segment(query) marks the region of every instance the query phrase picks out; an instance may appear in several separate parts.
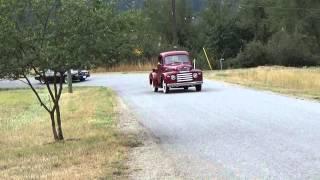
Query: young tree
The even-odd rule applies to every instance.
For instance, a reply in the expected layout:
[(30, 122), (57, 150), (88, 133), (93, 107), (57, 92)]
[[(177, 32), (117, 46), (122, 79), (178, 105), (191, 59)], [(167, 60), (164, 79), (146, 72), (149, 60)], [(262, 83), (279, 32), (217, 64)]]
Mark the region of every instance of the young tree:
[[(64, 140), (62, 128), (61, 114), (59, 104), (63, 88), (63, 76), (68, 69), (75, 68), (79, 68), (90, 64), (95, 57), (92, 47), (95, 43), (96, 36), (94, 24), (90, 23), (95, 17), (94, 8), (88, 6), (87, 1), (83, 0), (78, 1), (66, 0), (45, 0), (41, 1), (35, 0), (22, 1), (18, 0), (2, 0), (0, 8), (0, 73), (0, 78), (15, 79), (24, 78), (26, 84), (28, 84), (36, 96), (41, 106), (49, 113), (51, 121), (53, 136), (56, 141)], [(31, 71), (45, 78), (45, 85), (50, 97), (51, 103), (46, 103), (40, 96), (38, 91), (31, 82), (28, 75)], [(54, 81), (51, 85), (46, 79), (46, 70), (53, 70), (54, 77)]]

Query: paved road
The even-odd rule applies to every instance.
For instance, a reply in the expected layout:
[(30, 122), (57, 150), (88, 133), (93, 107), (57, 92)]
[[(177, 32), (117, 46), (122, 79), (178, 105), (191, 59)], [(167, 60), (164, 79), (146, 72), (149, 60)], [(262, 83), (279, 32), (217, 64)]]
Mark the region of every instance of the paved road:
[[(142, 124), (152, 132), (165, 152), (172, 158), (178, 171), (177, 173), (186, 177), (214, 177), (230, 179), (320, 179), (320, 103), (287, 97), (268, 92), (258, 91), (222, 83), (206, 81), (202, 92), (198, 93), (192, 90), (185, 92), (178, 90), (169, 94), (153, 93), (148, 85), (147, 74), (110, 74), (108, 75), (94, 75), (88, 82), (75, 84), (81, 86), (107, 86), (113, 88), (123, 99), (133, 111), (135, 111)], [(8, 82), (0, 82), (0, 87), (10, 86)]]

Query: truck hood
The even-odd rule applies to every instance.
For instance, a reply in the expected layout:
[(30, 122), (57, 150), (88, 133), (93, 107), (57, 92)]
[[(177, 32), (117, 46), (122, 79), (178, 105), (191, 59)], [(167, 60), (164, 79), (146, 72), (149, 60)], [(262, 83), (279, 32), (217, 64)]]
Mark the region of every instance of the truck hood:
[(164, 67), (166, 72), (177, 71), (189, 71), (193, 69), (192, 65), (188, 64), (179, 64), (177, 65), (165, 65)]

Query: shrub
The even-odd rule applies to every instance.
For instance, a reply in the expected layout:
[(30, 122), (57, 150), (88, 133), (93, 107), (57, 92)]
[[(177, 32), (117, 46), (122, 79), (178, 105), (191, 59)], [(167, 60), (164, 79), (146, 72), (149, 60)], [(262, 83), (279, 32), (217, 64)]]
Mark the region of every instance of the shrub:
[(269, 53), (267, 49), (262, 43), (257, 41), (253, 41), (248, 44), (243, 52), (240, 52), (236, 58), (237, 59), (231, 60), (233, 62), (233, 66), (250, 67), (255, 67), (260, 66), (273, 64), (270, 61), (271, 57), (270, 59)]
[(282, 32), (275, 33), (269, 42), (265, 45), (258, 41), (254, 41), (247, 44), (243, 52), (240, 52), (237, 57), (229, 61), (229, 67), (252, 67), (268, 65), (277, 65), (295, 67), (311, 66), (320, 65), (320, 56), (311, 51), (317, 46), (310, 38), (301, 34), (297, 34), (291, 35), (285, 32), (281, 31)]
[(290, 66), (297, 67), (308, 66), (312, 66), (317, 65), (317, 61), (319, 60), (311, 51), (313, 45), (311, 40), (305, 36), (301, 35), (302, 34), (289, 35), (288, 33), (284, 32), (277, 32), (272, 38), (268, 44), (267, 47), (273, 62), (276, 65)]

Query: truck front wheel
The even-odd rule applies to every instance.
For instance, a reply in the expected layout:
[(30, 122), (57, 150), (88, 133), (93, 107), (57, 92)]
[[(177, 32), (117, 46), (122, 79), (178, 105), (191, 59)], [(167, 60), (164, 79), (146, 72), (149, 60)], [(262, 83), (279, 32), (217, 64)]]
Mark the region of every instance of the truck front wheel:
[(153, 86), (153, 90), (154, 92), (158, 92), (158, 87)]
[(163, 93), (167, 94), (169, 92), (169, 88), (165, 82), (163, 80), (162, 83)]
[(158, 92), (158, 86), (157, 88), (156, 84), (153, 83), (151, 79), (151, 85), (153, 88), (153, 89), (154, 92)]
[(202, 90), (202, 85), (196, 85), (196, 91), (198, 92)]

